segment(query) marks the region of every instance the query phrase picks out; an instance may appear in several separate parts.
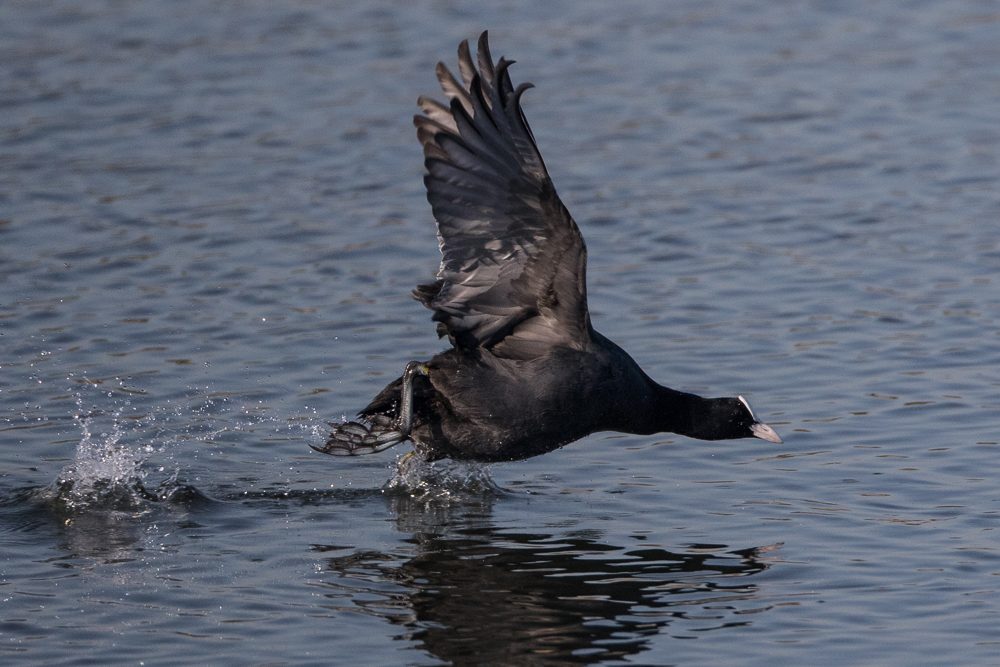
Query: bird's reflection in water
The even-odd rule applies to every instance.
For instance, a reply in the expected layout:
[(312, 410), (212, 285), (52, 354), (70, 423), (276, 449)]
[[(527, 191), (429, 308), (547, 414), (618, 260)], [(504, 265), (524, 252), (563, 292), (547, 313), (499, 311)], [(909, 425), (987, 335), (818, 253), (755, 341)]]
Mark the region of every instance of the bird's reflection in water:
[[(491, 523), (491, 498), (435, 505), (398, 496), (390, 500), (400, 530), (411, 533), (416, 555), (363, 552), (328, 558), (327, 570), (338, 575), (324, 584), (335, 589), (330, 598), (350, 597), (354, 606), (338, 608), (364, 611), (406, 628), (400, 638), (418, 641), (435, 657), (454, 664), (512, 664), (525, 665), (584, 664), (642, 653), (651, 637), (665, 631), (674, 636), (694, 637), (709, 630), (750, 624), (750, 614), (770, 607), (759, 600), (758, 587), (747, 578), (768, 569), (767, 555), (775, 546), (732, 550), (723, 545), (688, 545), (676, 551), (608, 544), (595, 531), (527, 532), (498, 528)], [(343, 549), (316, 545), (316, 550)]]

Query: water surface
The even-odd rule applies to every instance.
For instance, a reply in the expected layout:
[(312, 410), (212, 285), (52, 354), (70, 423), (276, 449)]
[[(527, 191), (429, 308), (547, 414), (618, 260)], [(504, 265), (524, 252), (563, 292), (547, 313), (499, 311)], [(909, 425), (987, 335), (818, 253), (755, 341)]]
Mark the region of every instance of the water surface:
[[(1000, 310), (1000, 4), (974, 1), (887, 3), (584, 2), (522, 3), (72, 3), (0, 4), (0, 620), (0, 654), (15, 664), (368, 664), (919, 665), (1000, 663), (998, 513)], [(745, 394), (786, 443), (597, 434), (544, 457), (486, 468), (436, 466), (385, 487), (406, 447), (354, 460), (314, 454), (327, 420), (350, 416), (412, 361), (441, 350), (427, 313), (408, 293), (437, 268), (438, 254), (411, 117), (417, 95), (436, 92), (432, 66), (488, 27), (495, 55), (516, 59), (512, 77), (536, 83), (523, 103), (555, 183), (588, 242), (590, 302), (594, 323), (663, 384), (708, 395)]]

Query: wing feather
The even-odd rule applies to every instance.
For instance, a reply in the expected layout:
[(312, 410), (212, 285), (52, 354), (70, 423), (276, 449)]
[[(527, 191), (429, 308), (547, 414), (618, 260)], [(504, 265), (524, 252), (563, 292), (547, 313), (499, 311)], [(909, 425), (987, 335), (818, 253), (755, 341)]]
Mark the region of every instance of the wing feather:
[(416, 288), (414, 295), (433, 312), (441, 334), (447, 335), (457, 348), (486, 348), (497, 354), (518, 358), (539, 356), (555, 345), (582, 347), (588, 343), (591, 329), (586, 296), (586, 247), (577, 226), (556, 193), (520, 105), (520, 98), (532, 84), (513, 86), (507, 69), (514, 63), (503, 58), (494, 66), (486, 33), (479, 38), (477, 58), (474, 62), (466, 40), (458, 49), (461, 84), (441, 62), (435, 71), (449, 106), (422, 96), (417, 101), (424, 114), (413, 119), (425, 154), (427, 196), (437, 223), (442, 256), (438, 280)]

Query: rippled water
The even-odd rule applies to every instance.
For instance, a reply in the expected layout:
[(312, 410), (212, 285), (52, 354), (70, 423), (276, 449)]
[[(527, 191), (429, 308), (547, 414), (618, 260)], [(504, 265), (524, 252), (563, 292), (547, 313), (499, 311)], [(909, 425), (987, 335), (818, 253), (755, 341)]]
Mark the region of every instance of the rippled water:
[[(709, 2), (396, 3), (216, 2), (75, 3), (0, 3), (0, 661), (21, 664), (642, 664), (979, 665), (1000, 663), (999, 491), (1000, 339), (1000, 5), (996, 1), (759, 3)], [(595, 327), (627, 348), (652, 376), (672, 386), (713, 395), (745, 394), (786, 444), (599, 434), (537, 459), (485, 468), (442, 465), (396, 472), (406, 447), (353, 461), (314, 454), (328, 420), (354, 413), (407, 363), (441, 350), (426, 312), (408, 293), (436, 269), (438, 254), (411, 120), (417, 95), (434, 92), (433, 64), (488, 27), (495, 54), (517, 59), (512, 76), (536, 83), (523, 102), (557, 187), (582, 228), (590, 250), (590, 298)]]

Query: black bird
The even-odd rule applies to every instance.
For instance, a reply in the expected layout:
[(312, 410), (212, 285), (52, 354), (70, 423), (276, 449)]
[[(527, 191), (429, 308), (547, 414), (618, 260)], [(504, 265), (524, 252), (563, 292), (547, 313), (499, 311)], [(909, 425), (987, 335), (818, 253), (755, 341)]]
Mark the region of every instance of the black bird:
[(363, 422), (338, 423), (320, 452), (333, 455), (358, 455), (382, 451), (408, 439), (426, 460), (451, 459), (491, 462), (517, 460), (543, 454), (598, 431), (617, 431), (636, 434), (670, 432), (705, 440), (757, 437), (775, 443), (783, 442), (773, 429), (757, 420), (745, 398), (705, 398), (663, 387), (648, 377), (625, 351), (592, 328), (586, 297), (586, 247), (580, 231), (556, 193), (519, 102), (529, 82), (514, 88), (507, 70), (513, 62), (502, 58), (494, 66), (485, 31), (478, 42), (478, 68), (465, 41), (458, 48), (460, 84), (442, 62), (435, 69), (449, 106), (423, 96), (417, 101), (424, 114), (413, 118), (425, 157), (427, 194), (437, 225), (442, 260), (437, 281), (416, 287), (415, 297), (432, 311), (440, 338), (447, 335), (452, 347), (426, 362), (413, 361), (358, 414)]

